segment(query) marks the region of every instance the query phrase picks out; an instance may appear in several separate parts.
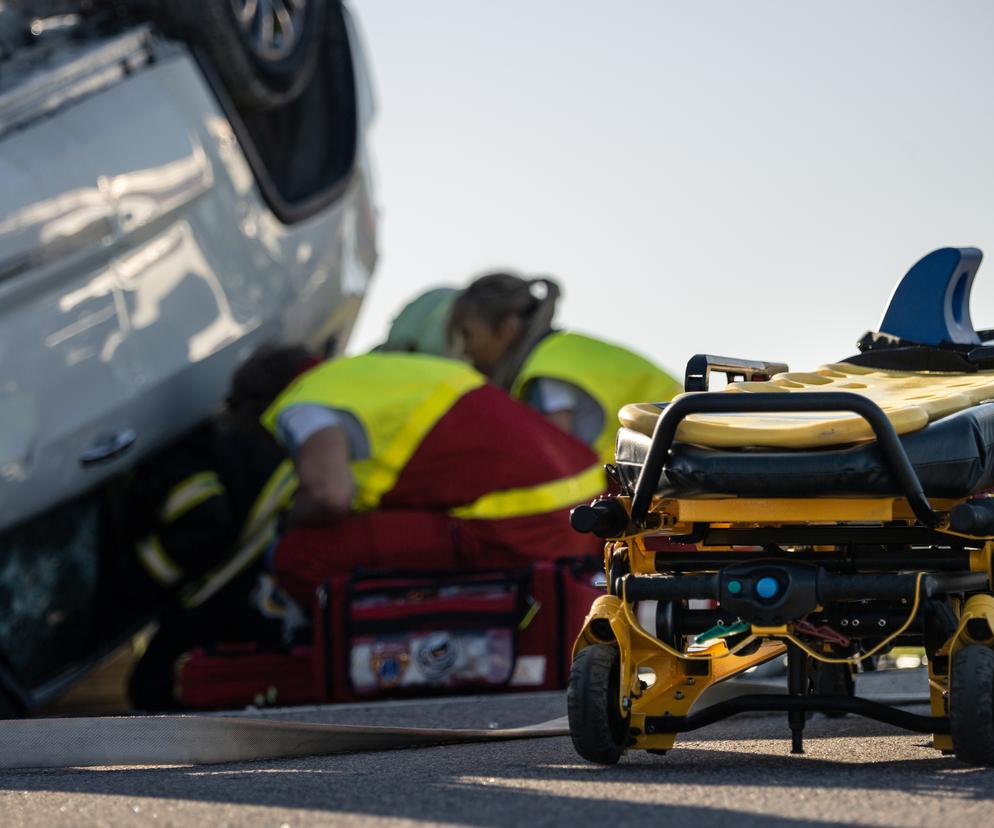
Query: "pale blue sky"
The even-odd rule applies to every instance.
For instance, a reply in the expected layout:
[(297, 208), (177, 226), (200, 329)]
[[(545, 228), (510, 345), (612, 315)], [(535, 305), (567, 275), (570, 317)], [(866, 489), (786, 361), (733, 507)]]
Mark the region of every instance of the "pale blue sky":
[(928, 2), (644, 2), (428, 0), (350, 0), (365, 34), (379, 106), (372, 142), (380, 210), (381, 261), (349, 350), (361, 350), (381, 340), (390, 319), (407, 299), (432, 284), (462, 284), (479, 271), (499, 265), (557, 277), (565, 289), (559, 324), (626, 343), (678, 374), (694, 352), (783, 360), (802, 370), (852, 354), (859, 334), (877, 325), (896, 280), (922, 255), (942, 245), (977, 245), (991, 254), (975, 285), (972, 316), (977, 327), (994, 327), (994, 4), (985, 0)]

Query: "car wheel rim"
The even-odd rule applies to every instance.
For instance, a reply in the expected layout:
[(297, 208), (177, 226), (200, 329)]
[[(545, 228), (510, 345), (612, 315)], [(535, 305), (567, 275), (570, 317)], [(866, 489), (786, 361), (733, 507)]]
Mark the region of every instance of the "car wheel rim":
[(256, 57), (267, 63), (277, 62), (287, 57), (293, 52), (300, 40), (308, 0), (230, 0), (233, 12), (247, 46)]

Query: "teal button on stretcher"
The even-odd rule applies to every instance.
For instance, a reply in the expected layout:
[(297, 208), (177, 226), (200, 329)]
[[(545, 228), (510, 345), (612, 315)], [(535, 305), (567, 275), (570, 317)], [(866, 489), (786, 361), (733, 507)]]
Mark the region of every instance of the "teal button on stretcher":
[(741, 581), (737, 580), (730, 580), (727, 585), (727, 590), (730, 594), (735, 595), (741, 593), (743, 587)]

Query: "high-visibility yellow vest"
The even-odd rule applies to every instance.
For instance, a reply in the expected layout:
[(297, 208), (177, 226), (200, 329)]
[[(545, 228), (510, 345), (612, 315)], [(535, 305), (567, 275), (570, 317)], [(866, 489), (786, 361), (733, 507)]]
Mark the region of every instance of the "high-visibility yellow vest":
[(571, 383), (592, 397), (601, 407), (604, 414), (604, 426), (592, 446), (605, 463), (613, 463), (618, 411), (625, 405), (634, 402), (666, 402), (682, 390), (681, 385), (671, 376), (644, 358), (624, 348), (580, 334), (568, 332), (553, 332), (539, 342), (530, 354), (512, 388), (512, 396), (522, 399), (528, 381), (540, 378), (549, 378)]
[[(364, 428), (370, 445), (370, 457), (351, 465), (357, 491), (352, 506), (357, 511), (375, 510), (381, 498), (393, 488), (402, 470), (434, 425), (465, 393), (484, 384), (484, 377), (463, 363), (419, 354), (376, 353), (326, 362), (298, 378), (263, 415), (262, 422), (273, 433), (279, 413), (296, 404), (315, 404), (350, 412)], [(470, 503), (449, 510), (452, 516), (463, 519), (499, 519), (547, 513), (570, 507), (602, 494), (607, 486), (603, 470), (598, 464), (577, 474), (531, 486), (487, 493)]]
[(401, 472), (424, 438), (444, 414), (467, 392), (484, 384), (483, 376), (463, 363), (419, 354), (372, 353), (350, 358), (327, 361), (298, 377), (276, 400), (262, 416), (262, 423), (274, 434), (279, 413), (295, 405), (313, 404), (349, 412), (364, 428), (369, 443), (370, 457), (351, 463), (356, 490), (352, 507), (357, 511), (368, 511), (376, 508), (383, 496), (393, 488)]

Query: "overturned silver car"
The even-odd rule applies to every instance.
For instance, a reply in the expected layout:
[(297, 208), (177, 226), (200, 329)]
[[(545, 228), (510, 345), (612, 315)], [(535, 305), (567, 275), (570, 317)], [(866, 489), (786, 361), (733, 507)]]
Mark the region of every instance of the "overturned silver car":
[(122, 551), (113, 543), (116, 488), (127, 471), (204, 421), (223, 396), (234, 365), (263, 340), (301, 342), (328, 355), (343, 349), (375, 263), (375, 229), (365, 137), (374, 110), (368, 75), (353, 18), (337, 0), (0, 0), (0, 712), (43, 706), (146, 619), (132, 618), (111, 629), (94, 614), (104, 582)]

